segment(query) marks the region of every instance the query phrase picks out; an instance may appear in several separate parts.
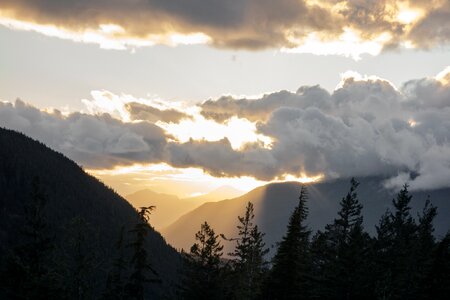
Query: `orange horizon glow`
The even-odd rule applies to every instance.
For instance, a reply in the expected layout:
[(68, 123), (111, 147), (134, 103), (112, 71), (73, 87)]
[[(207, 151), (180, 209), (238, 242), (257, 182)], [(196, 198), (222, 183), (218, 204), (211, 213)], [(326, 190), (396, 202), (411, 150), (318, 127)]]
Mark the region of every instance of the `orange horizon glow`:
[[(183, 198), (190, 197), (210, 192), (215, 189), (224, 186), (229, 186), (246, 193), (256, 188), (270, 183), (281, 182), (290, 182), (294, 181), (302, 183), (308, 183), (319, 182), (325, 179), (324, 173), (312, 176), (302, 173), (297, 175), (289, 174), (284, 174), (276, 179), (267, 181), (259, 180), (249, 176), (237, 177), (215, 177), (205, 172), (200, 168), (176, 168), (164, 163), (146, 165), (142, 164), (137, 164), (130, 166), (118, 166), (112, 169), (105, 169), (101, 170), (91, 169), (87, 169), (86, 172), (100, 179), (117, 190), (120, 194), (125, 195), (143, 189), (152, 189), (156, 192), (171, 193)], [(192, 186), (191, 190), (185, 186)]]

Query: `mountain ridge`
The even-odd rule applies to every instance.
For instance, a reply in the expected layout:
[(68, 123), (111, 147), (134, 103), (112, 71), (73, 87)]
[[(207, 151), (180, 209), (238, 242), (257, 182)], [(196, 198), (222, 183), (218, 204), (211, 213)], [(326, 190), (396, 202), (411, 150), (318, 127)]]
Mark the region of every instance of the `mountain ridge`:
[[(0, 257), (5, 257), (7, 252), (21, 242), (20, 228), (25, 221), (25, 214), (24, 207), (30, 203), (34, 178), (39, 178), (40, 186), (46, 196), (47, 202), (45, 209), (45, 213), (51, 234), (55, 237), (55, 241), (57, 245), (61, 244), (66, 226), (75, 218), (82, 218), (90, 228), (98, 233), (96, 251), (101, 254), (105, 266), (99, 269), (99, 277), (106, 278), (107, 268), (114, 258), (115, 244), (122, 226), (127, 230), (131, 229), (137, 221), (137, 214), (131, 205), (114, 191), (86, 172), (74, 162), (43, 144), (15, 131), (0, 128)], [(158, 297), (168, 289), (172, 281), (176, 281), (180, 260), (179, 254), (167, 244), (159, 233), (151, 229), (148, 233), (146, 248), (149, 254), (149, 261), (159, 273), (164, 284), (155, 288), (153, 296)]]
[[(172, 224), (160, 231), (171, 245), (178, 249), (189, 249), (194, 240), (194, 235), (202, 222), (207, 221), (217, 233), (222, 233), (229, 237), (236, 236), (237, 217), (243, 214), (246, 203), (250, 201), (255, 205), (255, 220), (261, 230), (266, 233), (265, 239), (267, 246), (274, 247), (281, 239), (285, 232), (290, 213), (297, 204), (301, 183), (295, 182), (284, 182), (282, 183), (271, 183), (257, 188), (237, 198), (211, 203), (207, 203), (182, 216)], [(346, 178), (332, 181), (306, 184), (308, 187), (309, 199), (307, 203), (309, 210), (309, 215), (307, 222), (313, 230), (323, 229), (326, 224), (331, 223), (336, 216), (340, 201), (347, 193), (350, 183)], [(382, 178), (376, 177), (360, 178), (361, 184), (357, 191), (363, 207), (364, 223), (367, 230), (372, 234), (376, 231), (374, 227), (385, 210), (391, 207), (391, 202), (397, 193), (382, 188)], [(450, 227), (448, 215), (450, 211), (450, 189), (441, 189), (433, 191), (413, 191), (412, 210), (414, 215), (422, 209), (426, 198), (430, 194), (432, 203), (438, 207), (438, 215), (435, 222), (436, 226), (436, 236), (443, 236)], [(230, 251), (233, 247), (232, 243), (225, 242), (225, 252)]]

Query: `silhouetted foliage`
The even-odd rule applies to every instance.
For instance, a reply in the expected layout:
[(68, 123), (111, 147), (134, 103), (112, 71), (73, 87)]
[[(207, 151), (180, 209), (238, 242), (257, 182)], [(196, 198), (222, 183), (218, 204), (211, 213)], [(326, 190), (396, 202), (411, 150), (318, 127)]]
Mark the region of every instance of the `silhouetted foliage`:
[(254, 217), (254, 210), (252, 202), (248, 202), (244, 216), (238, 216), (239, 224), (237, 227), (238, 231), (238, 237), (233, 239), (227, 239), (227, 240), (236, 242), (236, 246), (234, 252), (228, 254), (232, 257), (231, 264), (232, 268), (231, 275), (232, 297), (236, 299), (254, 299), (259, 296), (265, 276), (268, 270), (267, 262), (264, 257), (270, 250), (266, 248), (263, 240), (264, 234), (260, 232), (257, 225), (253, 223)]
[(95, 291), (96, 287), (104, 283), (96, 275), (101, 267), (103, 262), (103, 257), (99, 252), (99, 248), (97, 244), (98, 235), (89, 223), (88, 223), (81, 217), (74, 217), (65, 227), (63, 243), (59, 252), (60, 258), (60, 273), (63, 277), (63, 285), (67, 299), (95, 299)]
[(54, 240), (49, 231), (45, 213), (47, 202), (47, 198), (40, 184), (39, 178), (35, 177), (32, 182), (31, 201), (24, 208), (24, 215), (23, 226), (19, 231), (20, 235), (17, 237), (20, 241), (6, 256), (6, 261), (4, 268), (1, 272), (2, 293), (5, 298), (18, 299), (48, 299), (61, 296), (62, 292), (58, 282), (51, 256), (55, 246)]
[(120, 230), (119, 237), (116, 243), (117, 258), (113, 262), (111, 270), (108, 275), (105, 290), (103, 294), (103, 300), (121, 300), (125, 299), (125, 278), (127, 267), (127, 262), (125, 258), (124, 243), (124, 232), (125, 228), (123, 226)]
[(294, 210), (290, 218), (286, 233), (278, 247), (277, 252), (273, 260), (273, 266), (269, 276), (266, 282), (266, 287), (264, 293), (264, 297), (268, 299), (307, 299), (310, 290), (309, 279), (311, 271), (311, 260), (309, 242), (310, 231), (305, 223), (308, 214), (308, 210), (306, 205), (307, 197), (307, 188), (303, 186), (300, 193), (298, 206)]
[(313, 239), (312, 250), (314, 257), (313, 263), (314, 267), (313, 271), (315, 279), (313, 298), (322, 299), (358, 299), (367, 298), (367, 289), (369, 280), (365, 274), (368, 261), (368, 248), (370, 244), (370, 238), (363, 228), (363, 218), (361, 214), (362, 206), (358, 199), (356, 190), (359, 184), (354, 178), (352, 178), (349, 192), (340, 202), (341, 209), (338, 213), (338, 218), (333, 223), (326, 226), (324, 232), (319, 231)]
[[(84, 271), (84, 275), (79, 274), (79, 284), (85, 283), (89, 286), (81, 292), (89, 292), (87, 298), (92, 297), (98, 300), (105, 291), (107, 275), (117, 257), (114, 245), (121, 227), (125, 226), (126, 232), (133, 227), (139, 218), (133, 207), (111, 189), (83, 171), (83, 169), (62, 155), (31, 139), (17, 132), (0, 128), (0, 278), (5, 279), (0, 282), (0, 299), (71, 299), (80, 293), (69, 293), (75, 274), (69, 274), (69, 270), (75, 270), (75, 250), (71, 245), (78, 245), (84, 257), (78, 255), (78, 263), (84, 262), (90, 271)], [(172, 282), (176, 283), (180, 279), (177, 270), (181, 264), (181, 256), (165, 242), (159, 233), (149, 227), (144, 246), (154, 269), (159, 271), (163, 284), (149, 285), (147, 292), (150, 298), (160, 299), (166, 294), (171, 294)], [(131, 249), (125, 249), (124, 258), (129, 261), (132, 253)], [(39, 189), (35, 189), (33, 181), (34, 177), (39, 177)], [(82, 220), (85, 224), (71, 224), (75, 219)], [(35, 271), (29, 269), (31, 265), (40, 265)], [(126, 279), (131, 273), (131, 268), (123, 275)], [(81, 233), (76, 241), (75, 234), (77, 230)], [(125, 236), (125, 241), (132, 240)]]
[(132, 271), (128, 282), (125, 288), (126, 290), (127, 299), (132, 299), (141, 300), (145, 299), (145, 288), (148, 283), (159, 283), (160, 281), (158, 274), (151, 265), (148, 260), (148, 253), (145, 247), (145, 239), (150, 229), (149, 220), (150, 213), (154, 209), (153, 205), (148, 207), (141, 207), (138, 213), (139, 220), (130, 232), (135, 236), (132, 242), (128, 246), (132, 248), (132, 258), (131, 256)]
[(388, 212), (383, 216), (377, 229), (376, 256), (377, 267), (378, 271), (375, 290), (379, 298), (388, 299), (412, 299), (416, 294), (416, 288), (414, 280), (416, 269), (416, 257), (415, 253), (417, 238), (417, 226), (413, 218), (410, 213), (410, 208), (409, 204), (412, 198), (408, 191), (408, 187), (406, 184), (393, 201), (394, 211)]
[(175, 293), (171, 290), (178, 282), (177, 266), (183, 266), (183, 281), (177, 299), (386, 299), (447, 299), (450, 292), (450, 232), (442, 239), (434, 237), (434, 222), (438, 212), (429, 198), (425, 200), (423, 210), (414, 218), (411, 211), (411, 196), (407, 184), (400, 190), (389, 209), (382, 215), (376, 228), (376, 236), (370, 237), (363, 227), (362, 206), (357, 194), (358, 182), (352, 178), (349, 193), (341, 200), (337, 218), (315, 234), (310, 242), (311, 231), (306, 222), (308, 215), (306, 187), (302, 187), (298, 203), (290, 217), (286, 233), (279, 244), (270, 270), (266, 271), (264, 235), (254, 222), (253, 203), (248, 203), (244, 216), (238, 216), (238, 236), (229, 240), (236, 242), (236, 248), (225, 259), (219, 237), (207, 223), (202, 224), (190, 253), (177, 254), (148, 223), (152, 207), (143, 207), (138, 213), (120, 197), (97, 180), (83, 172), (81, 168), (61, 155), (22, 135), (8, 130), (0, 129), (0, 299), (166, 299)]
[(221, 270), (222, 264), (221, 260), (223, 247), (219, 240), (219, 235), (216, 235), (214, 231), (206, 221), (201, 226), (200, 230), (195, 234), (196, 242), (191, 248), (189, 254), (185, 253), (185, 273), (182, 297), (185, 299), (222, 299), (224, 295), (223, 284)]

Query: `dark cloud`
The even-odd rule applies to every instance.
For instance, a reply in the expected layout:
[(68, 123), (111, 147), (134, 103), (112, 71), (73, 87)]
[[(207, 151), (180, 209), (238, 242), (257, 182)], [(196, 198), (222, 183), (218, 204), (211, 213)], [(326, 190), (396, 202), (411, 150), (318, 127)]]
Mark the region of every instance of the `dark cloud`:
[[(394, 47), (408, 40), (423, 48), (449, 43), (449, 1), (425, 1), (365, 0), (348, 0), (344, 1), (330, 0), (311, 1), (303, 0), (237, 0), (233, 1), (213, 0), (80, 0), (2, 0), (0, 4), (2, 15), (19, 20), (37, 23), (43, 25), (51, 24), (75, 32), (82, 32), (86, 30), (98, 30), (101, 24), (113, 24), (121, 26), (125, 31), (112, 34), (115, 38), (128, 38), (150, 39), (156, 35), (162, 35), (173, 32), (185, 34), (202, 33), (210, 37), (212, 44), (218, 47), (250, 49), (292, 47), (300, 46), (309, 33), (318, 33), (323, 40), (335, 40), (347, 27), (356, 32), (365, 40), (370, 40), (384, 33), (389, 33), (393, 38), (385, 43), (385, 48)], [(424, 17), (411, 25), (401, 23), (396, 17), (399, 11), (399, 2), (424, 11)]]
[[(450, 44), (450, 1), (440, 1), (442, 5), (435, 7), (427, 11), (425, 16), (420, 21), (415, 24), (409, 34), (409, 38), (418, 46), (422, 48), (429, 49), (441, 45)], [(428, 6), (430, 7), (430, 1), (426, 1)]]
[(312, 87), (302, 87), (295, 93), (287, 91), (282, 91), (262, 96), (260, 99), (235, 99), (230, 96), (225, 96), (215, 100), (209, 100), (201, 104), (201, 114), (208, 119), (212, 119), (218, 122), (223, 122), (234, 116), (242, 118), (246, 118), (252, 121), (265, 121), (271, 113), (277, 108), (285, 106), (304, 108), (312, 105), (326, 110), (330, 105), (330, 96), (328, 92), (317, 85)]
[(158, 162), (162, 160), (166, 143), (166, 136), (163, 130), (155, 125), (148, 123), (124, 123), (106, 114), (95, 116), (78, 113), (73, 113), (66, 117), (57, 111), (52, 113), (43, 112), (17, 99), (14, 105), (7, 103), (0, 103), (0, 126), (20, 131), (43, 142), (52, 148), (63, 153), (84, 166), (92, 168), (109, 168), (115, 165), (126, 165), (139, 162)]
[(221, 47), (254, 48), (281, 46), (288, 44), (285, 34), (285, 30), (294, 26), (300, 26), (306, 30), (333, 30), (332, 16), (325, 10), (315, 7), (310, 7), (300, 0), (241, 0), (233, 1), (211, 0), (116, 0), (112, 1), (98, 0), (82, 0), (76, 1), (62, 0), (58, 1), (48, 0), (13, 0), (5, 0), (0, 3), (0, 9), (17, 19), (35, 22), (41, 24), (52, 24), (76, 31), (90, 29), (97, 30), (100, 24), (115, 24), (121, 26), (126, 31), (121, 35), (143, 38), (173, 31), (186, 34), (200, 32), (210, 36), (214, 45)]
[(144, 120), (149, 122), (154, 123), (158, 121), (162, 121), (168, 123), (177, 123), (183, 119), (191, 119), (192, 117), (184, 113), (174, 109), (169, 109), (163, 110), (147, 105), (135, 102), (131, 102), (126, 104), (125, 105), (125, 109), (129, 112), (131, 120)]

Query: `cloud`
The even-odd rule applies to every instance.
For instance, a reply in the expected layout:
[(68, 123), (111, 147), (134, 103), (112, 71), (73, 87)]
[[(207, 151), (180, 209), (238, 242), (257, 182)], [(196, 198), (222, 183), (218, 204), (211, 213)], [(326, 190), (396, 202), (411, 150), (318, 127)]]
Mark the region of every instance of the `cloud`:
[[(348, 76), (343, 78), (337, 89), (331, 95), (318, 86), (301, 88), (295, 93), (283, 91), (264, 96), (258, 99), (234, 99), (230, 97), (222, 97), (216, 101), (210, 100), (200, 105), (204, 115), (214, 119), (219, 122), (226, 122), (229, 117), (234, 115), (258, 122), (258, 133), (270, 137), (273, 141), (270, 151), (258, 166), (271, 177), (281, 176), (283, 174), (299, 174), (304, 173), (312, 175), (323, 173), (327, 178), (376, 175), (393, 178), (386, 185), (404, 184), (406, 176), (413, 189), (437, 188), (450, 185), (450, 164), (446, 156), (450, 148), (450, 86), (445, 79), (450, 72), (445, 73), (441, 73), (437, 78), (427, 78), (408, 81), (399, 90), (386, 80), (374, 77)], [(241, 154), (247, 154), (244, 149)]]
[(138, 162), (152, 163), (162, 161), (166, 142), (166, 135), (162, 129), (155, 125), (148, 123), (125, 123), (113, 118), (109, 114), (97, 115), (91, 115), (79, 113), (74, 113), (64, 116), (59, 111), (45, 112), (26, 104), (18, 99), (14, 105), (9, 103), (0, 103), (0, 126), (17, 130), (44, 143), (50, 147), (65, 154), (70, 158), (85, 166), (92, 168), (109, 168), (115, 165), (126, 165)]
[(303, 108), (313, 105), (326, 109), (332, 105), (329, 103), (330, 95), (326, 90), (318, 86), (309, 87), (303, 86), (295, 93), (287, 91), (282, 91), (265, 95), (258, 99), (235, 99), (230, 96), (225, 96), (215, 100), (208, 100), (200, 105), (201, 113), (205, 118), (214, 120), (217, 122), (223, 122), (228, 120), (235, 116), (253, 121), (266, 120), (275, 109), (285, 106)]
[(131, 120), (145, 120), (154, 123), (158, 121), (169, 123), (177, 123), (184, 119), (192, 119), (191, 116), (174, 109), (170, 109), (162, 110), (149, 105), (144, 104), (135, 102), (132, 102), (125, 105), (126, 110), (129, 112)]
[[(13, 28), (36, 31), (47, 35), (79, 41), (100, 44), (103, 48), (122, 49), (159, 44), (186, 44), (207, 43), (220, 48), (247, 49), (281, 48), (320, 54), (337, 54), (357, 57), (365, 52), (375, 55), (385, 48), (393, 48), (405, 44), (422, 48), (429, 48), (449, 43), (449, 6), (448, 1), (385, 0), (381, 1), (365, 0), (278, 0), (237, 0), (233, 1), (211, 0), (117, 0), (113, 1), (95, 0), (72, 1), (66, 0), (57, 1), (49, 0), (5, 0), (0, 2), (0, 24)], [(330, 41), (334, 47), (330, 49)]]
[[(380, 176), (386, 178), (386, 186), (396, 188), (408, 181), (413, 189), (432, 189), (450, 186), (450, 86), (449, 81), (450, 67), (436, 77), (411, 80), (397, 88), (387, 81), (376, 77), (366, 77), (351, 73), (345, 74), (337, 88), (331, 94), (318, 86), (302, 87), (296, 92), (283, 91), (265, 95), (257, 99), (224, 97), (214, 101), (210, 100), (187, 110), (191, 112), (201, 109), (205, 115), (219, 122), (207, 121), (219, 128), (227, 128), (238, 121), (252, 126), (244, 130), (238, 126), (231, 131), (241, 134), (247, 130), (252, 138), (234, 148), (228, 136), (206, 127), (208, 134), (216, 133), (216, 139), (205, 140), (203, 135), (198, 133), (200, 116), (190, 113), (191, 119), (180, 119), (178, 114), (170, 111), (165, 115), (157, 103), (131, 97), (119, 100), (113, 95), (98, 97), (87, 103), (92, 113), (73, 113), (65, 115), (57, 111), (49, 112), (38, 109), (17, 100), (15, 104), (0, 103), (0, 126), (18, 130), (43, 142), (89, 168), (111, 168), (118, 165), (147, 164), (163, 162), (178, 168), (197, 167), (214, 176), (221, 177), (249, 176), (266, 181), (283, 178), (288, 175), (296, 177), (324, 175), (326, 179), (347, 177)], [(132, 115), (119, 113), (130, 103), (139, 104), (139, 110), (161, 116), (141, 121), (133, 121)], [(171, 123), (163, 128), (163, 117), (178, 123)], [(258, 137), (266, 137), (271, 141), (269, 146)], [(184, 139), (175, 139), (181, 134)], [(114, 115), (104, 113), (101, 109)]]

